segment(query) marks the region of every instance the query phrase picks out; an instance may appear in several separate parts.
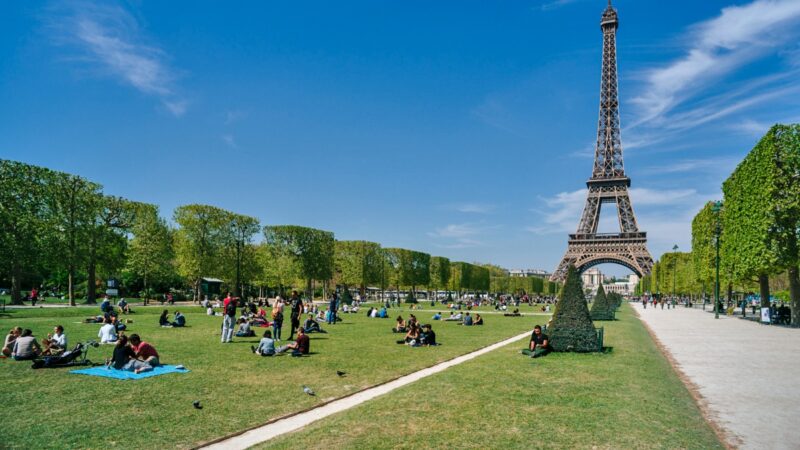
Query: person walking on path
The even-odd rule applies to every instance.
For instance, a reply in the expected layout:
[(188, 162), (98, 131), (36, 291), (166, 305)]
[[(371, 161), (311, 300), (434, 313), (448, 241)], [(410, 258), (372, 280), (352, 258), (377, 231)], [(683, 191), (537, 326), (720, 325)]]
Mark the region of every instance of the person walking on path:
[(237, 299), (231, 297), (229, 292), (223, 303), (224, 312), (223, 319), (223, 324), (221, 340), (222, 343), (230, 343), (234, 332), (235, 321), (236, 313)]
[(291, 299), (291, 310), (290, 314), (291, 326), (289, 340), (291, 340), (296, 330), (300, 328), (300, 317), (302, 310), (302, 302), (299, 296), (297, 291), (293, 291)]

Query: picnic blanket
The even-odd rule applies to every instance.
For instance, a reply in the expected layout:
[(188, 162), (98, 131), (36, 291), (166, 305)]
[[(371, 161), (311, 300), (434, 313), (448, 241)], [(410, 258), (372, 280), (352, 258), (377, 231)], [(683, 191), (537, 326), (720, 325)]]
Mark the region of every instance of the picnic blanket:
[(152, 377), (169, 373), (188, 373), (189, 369), (180, 369), (174, 365), (161, 365), (150, 371), (142, 372), (138, 374), (133, 372), (118, 370), (102, 366), (95, 367), (70, 371), (73, 374), (78, 374), (103, 377), (126, 380), (131, 379), (140, 379)]

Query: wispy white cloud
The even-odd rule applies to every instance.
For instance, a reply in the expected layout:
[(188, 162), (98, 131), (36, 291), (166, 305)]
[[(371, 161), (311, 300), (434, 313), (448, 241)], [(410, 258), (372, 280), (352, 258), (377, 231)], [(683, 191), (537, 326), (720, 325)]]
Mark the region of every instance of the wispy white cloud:
[(463, 213), (487, 214), (495, 210), (497, 205), (482, 203), (463, 203), (450, 205), (447, 208)]
[(711, 108), (702, 107), (674, 120), (666, 116), (677, 107), (691, 98), (704, 88), (738, 68), (766, 55), (779, 52), (782, 46), (789, 42), (794, 42), (798, 34), (797, 24), (800, 20), (800, 3), (796, 0), (757, 0), (749, 4), (724, 8), (718, 17), (695, 25), (689, 29), (689, 45), (684, 56), (663, 67), (651, 71), (646, 74), (646, 88), (633, 101), (639, 109), (639, 117), (634, 125), (650, 122), (657, 124), (670, 124), (674, 127), (691, 127), (720, 118), (753, 105), (785, 94), (786, 85), (769, 85), (756, 96), (734, 99), (727, 107), (718, 103)]
[(91, 69), (102, 74), (111, 76), (145, 94), (159, 98), (164, 108), (173, 115), (180, 116), (187, 111), (188, 102), (177, 94), (175, 86), (176, 73), (167, 63), (168, 57), (164, 51), (147, 38), (136, 18), (128, 11), (119, 5), (107, 3), (95, 3), (87, 1), (69, 4), (61, 4), (51, 9), (52, 16), (48, 20), (48, 29), (54, 42), (61, 44), (67, 44), (77, 49), (81, 53), (76, 59), (90, 64)]
[(439, 247), (444, 248), (465, 248), (476, 247), (485, 245), (484, 241), (479, 238), (485, 237), (492, 231), (500, 228), (500, 225), (489, 225), (481, 223), (461, 223), (459, 224), (449, 224), (443, 227), (436, 228), (434, 231), (428, 233), (429, 236), (439, 241), (445, 241), (434, 244)]
[(541, 11), (548, 11), (560, 8), (567, 5), (578, 2), (584, 0), (553, 0), (544, 2), (541, 6)]
[(234, 137), (235, 136), (233, 136), (229, 134), (221, 135), (221, 139), (225, 142), (224, 143), (230, 147), (235, 149), (238, 148), (238, 145)]
[(224, 121), (225, 125), (229, 125), (239, 121), (246, 117), (247, 113), (241, 110), (226, 110), (225, 113), (225, 117)]
[(699, 172), (712, 172), (729, 173), (733, 169), (740, 159), (736, 157), (714, 157), (702, 159), (685, 159), (670, 163), (654, 166), (647, 167), (641, 171), (646, 174), (669, 174)]

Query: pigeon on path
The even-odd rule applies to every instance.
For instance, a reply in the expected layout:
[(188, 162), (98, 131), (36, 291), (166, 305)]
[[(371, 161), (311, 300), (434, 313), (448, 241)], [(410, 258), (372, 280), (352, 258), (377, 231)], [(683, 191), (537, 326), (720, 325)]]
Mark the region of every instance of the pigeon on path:
[(310, 388), (306, 386), (303, 386), (303, 390), (307, 395), (311, 396), (315, 396), (315, 392)]

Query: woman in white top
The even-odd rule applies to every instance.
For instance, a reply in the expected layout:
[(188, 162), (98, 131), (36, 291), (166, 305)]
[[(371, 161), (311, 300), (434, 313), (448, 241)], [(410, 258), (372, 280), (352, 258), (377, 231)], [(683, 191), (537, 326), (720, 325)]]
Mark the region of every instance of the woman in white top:
[(100, 329), (98, 335), (100, 339), (101, 343), (115, 343), (118, 339), (117, 337), (116, 328), (109, 319), (105, 319), (104, 324)]

